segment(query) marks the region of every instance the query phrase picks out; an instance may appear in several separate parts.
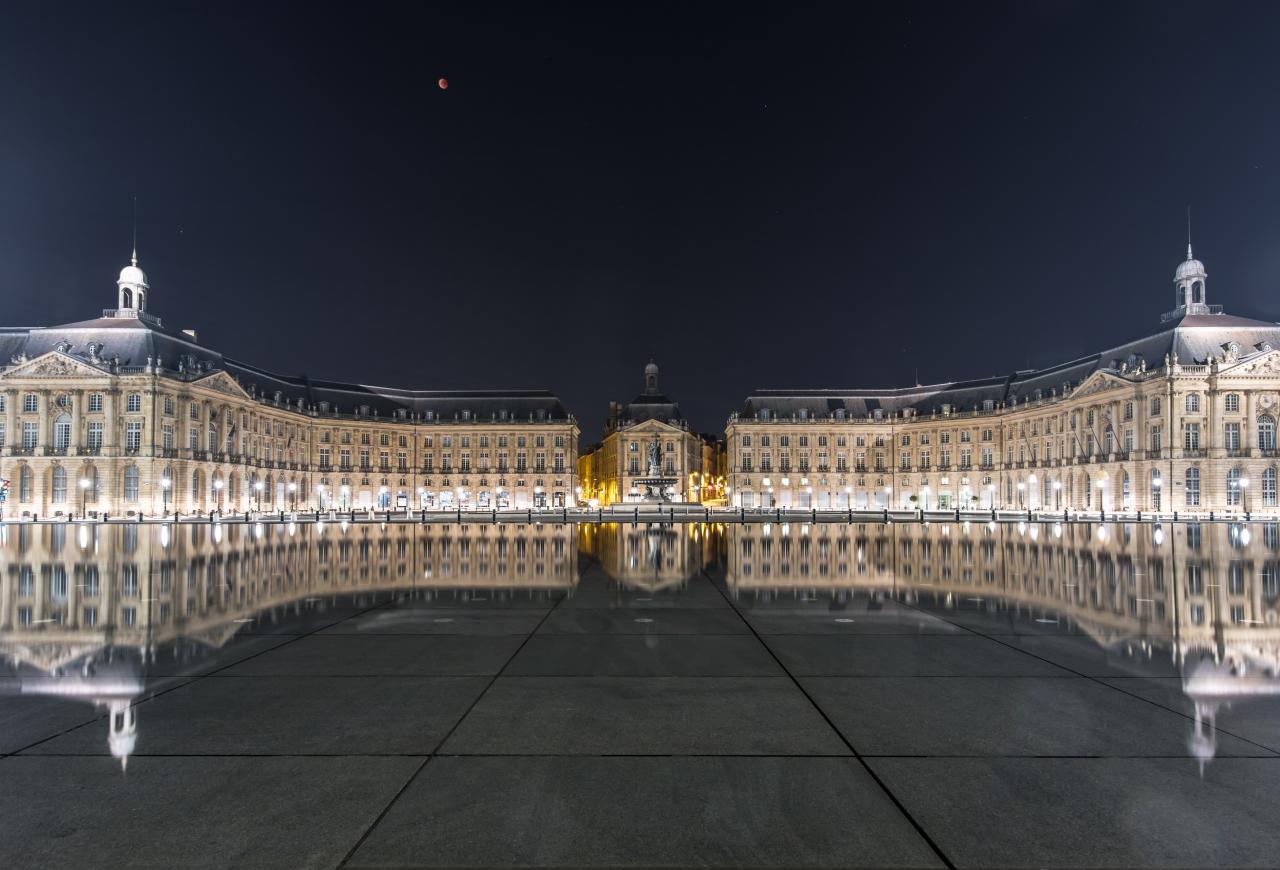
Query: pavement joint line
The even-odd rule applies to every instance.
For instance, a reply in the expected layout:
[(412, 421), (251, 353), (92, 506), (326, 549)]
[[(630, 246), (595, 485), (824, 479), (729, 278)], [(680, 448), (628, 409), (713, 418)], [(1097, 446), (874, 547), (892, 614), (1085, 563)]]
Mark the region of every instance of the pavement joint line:
[[(284, 635), (289, 639), (217, 668), (203, 674), (163, 677), (159, 679), (174, 679), (182, 681), (133, 702), (130, 706), (138, 706), (222, 671), (281, 648), (310, 636), (317, 632), (348, 619), (388, 605), (397, 600), (397, 595), (393, 594), (387, 601), (370, 607), (304, 634), (296, 635)], [(92, 719), (50, 736), (46, 737), (6, 754), (0, 758), (20, 754), (71, 732), (108, 718), (109, 713), (102, 713)]]
[(721, 594), (786, 674), (797, 689), (850, 751), (862, 768), (945, 866), (951, 870), (955, 870), (955, 865), (877, 773), (873, 769), (802, 684), (792, 673), (728, 595), (714, 580), (703, 566), (700, 573)]
[[(1010, 649), (1069, 672), (1076, 677), (1081, 678), (1180, 717), (1189, 722), (1194, 722), (1195, 718), (1182, 711), (1106, 682), (1106, 679), (1087, 674), (1069, 666), (1056, 662), (1014, 644), (1005, 641), (996, 636), (988, 635), (978, 630), (953, 621), (912, 604), (900, 602), (905, 606), (915, 609), (920, 612), (961, 628), (979, 637), (985, 637)], [(1280, 754), (1271, 747), (1223, 728), (1216, 727), (1217, 733), (1226, 735), (1249, 744), (1265, 751)]]
[(563, 596), (547, 609), (537, 624), (527, 635), (524, 640), (510, 655), (499, 670), (493, 674), (487, 683), (449, 729), (439, 740), (431, 752), (413, 772), (398, 791), (391, 798), (336, 866), (335, 870), (342, 870), (365, 843), (390, 810), (417, 779), (452, 735), (475, 708), (510, 664), (520, 653), (565, 598)]

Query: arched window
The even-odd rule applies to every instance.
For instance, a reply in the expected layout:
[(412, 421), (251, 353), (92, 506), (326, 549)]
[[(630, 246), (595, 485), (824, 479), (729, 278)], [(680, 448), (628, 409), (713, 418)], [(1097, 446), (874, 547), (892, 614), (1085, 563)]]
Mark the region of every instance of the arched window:
[(71, 432), (71, 416), (65, 413), (60, 415), (55, 419), (54, 426), (54, 445), (55, 449), (65, 452), (70, 446)]
[(99, 492), (99, 476), (95, 466), (89, 464), (82, 472), (84, 480), (90, 481), (85, 496), (87, 502), (94, 503), (98, 502)]
[(201, 473), (197, 470), (192, 472), (191, 485), (191, 500), (198, 505), (202, 498)]
[(1187, 304), (1186, 293), (1186, 289), (1183, 285), (1179, 285), (1177, 289), (1177, 307), (1182, 307)]
[(19, 478), (19, 502), (30, 502), (32, 499), (32, 482), (33, 478), (30, 466), (24, 465), (20, 467)]
[(1123, 510), (1129, 510), (1132, 506), (1131, 497), (1130, 478), (1127, 471), (1121, 471), (1121, 502)]
[(1240, 485), (1241, 473), (1239, 468), (1233, 468), (1228, 471), (1226, 478), (1226, 502), (1228, 506), (1238, 506), (1241, 502), (1241, 498), (1242, 494)]
[(1083, 495), (1084, 505), (1086, 509), (1092, 509), (1092, 490), (1093, 492), (1092, 482), (1089, 475), (1085, 474), (1082, 481), (1083, 489)]
[(1152, 510), (1159, 511), (1161, 508), (1161, 492), (1163, 483), (1159, 469), (1153, 469), (1151, 473), (1151, 506)]
[(128, 465), (124, 471), (124, 489), (123, 496), (125, 502), (134, 503), (138, 501), (139, 495), (139, 472), (137, 466), (133, 465)]
[(1194, 282), (1192, 289), (1193, 302), (1200, 303), (1204, 303), (1204, 297), (1203, 282)]
[(122, 303), (124, 308), (131, 308), (133, 304), (132, 297), (132, 291), (128, 288), (122, 288)]
[(1200, 410), (1200, 398), (1198, 394), (1194, 393), (1186, 394), (1185, 401), (1185, 411), (1189, 413), (1198, 413)]
[(1186, 469), (1185, 478), (1185, 502), (1187, 507), (1196, 507), (1200, 506), (1200, 472), (1198, 468), (1193, 467)]
[(59, 504), (67, 502), (67, 477), (65, 468), (60, 465), (52, 467), (52, 502)]
[(1262, 482), (1261, 486), (1262, 494), (1262, 502), (1264, 506), (1271, 507), (1277, 506), (1277, 471), (1274, 466), (1265, 470), (1262, 476)]
[(1276, 450), (1276, 430), (1274, 418), (1269, 415), (1260, 415), (1257, 420), (1257, 427), (1258, 445), (1260, 449), (1270, 451)]

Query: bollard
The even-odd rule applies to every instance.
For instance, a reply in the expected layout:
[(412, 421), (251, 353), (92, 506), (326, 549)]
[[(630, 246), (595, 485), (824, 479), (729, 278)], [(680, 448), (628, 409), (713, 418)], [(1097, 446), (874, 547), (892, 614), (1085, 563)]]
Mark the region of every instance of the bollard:
[(889, 512), (887, 506), (883, 511), (883, 524), (887, 525), (889, 522)]
[(959, 508), (955, 508), (955, 514), (954, 518), (957, 523), (960, 519), (960, 512)]
[(598, 506), (597, 511), (597, 522), (602, 524), (602, 508)]
[(497, 513), (496, 508), (492, 510), (491, 523), (496, 525), (497, 519)]
[(847, 524), (852, 524), (853, 516), (852, 508), (850, 507), (848, 510), (848, 517)]
[(811, 508), (811, 522), (816, 525), (816, 508)]

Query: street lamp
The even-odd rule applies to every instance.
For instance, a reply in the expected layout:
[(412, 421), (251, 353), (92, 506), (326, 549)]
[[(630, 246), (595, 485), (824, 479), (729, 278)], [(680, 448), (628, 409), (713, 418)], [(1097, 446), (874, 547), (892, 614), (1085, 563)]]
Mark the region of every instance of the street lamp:
[(91, 485), (91, 480), (87, 477), (82, 477), (79, 481), (79, 486), (82, 492), (82, 518), (87, 519), (87, 508), (86, 504), (87, 496), (87, 492)]
[(994, 510), (996, 506), (996, 485), (993, 483), (989, 483), (987, 487), (989, 495), (989, 508)]
[(1242, 508), (1246, 513), (1248, 512), (1247, 495), (1247, 491), (1250, 481), (1248, 477), (1241, 477), (1239, 480), (1239, 485), (1241, 492)]
[(1055, 511), (1061, 508), (1061, 494), (1062, 484), (1060, 480), (1054, 480), (1052, 484), (1052, 489), (1054, 490), (1055, 502)]
[(160, 480), (160, 486), (162, 490), (162, 505), (164, 514), (167, 516), (167, 507), (169, 492), (172, 486), (172, 480), (166, 476)]
[(287, 487), (289, 494), (290, 492), (291, 506), (291, 510), (296, 512), (296, 501), (297, 483), (291, 481)]
[(348, 505), (350, 490), (350, 486), (343, 484), (340, 488), (342, 510), (348, 510)]
[(260, 480), (255, 480), (253, 484), (253, 488), (255, 492), (255, 511), (260, 512), (260, 506), (261, 494), (264, 488), (264, 482)]
[(213, 480), (213, 487), (215, 491), (215, 500), (218, 511), (221, 515), (222, 511), (221, 493), (224, 486), (224, 481), (220, 478)]
[(1035, 473), (1030, 473), (1027, 479), (1028, 493), (1028, 506), (1032, 508), (1038, 507), (1042, 509), (1043, 505), (1043, 498), (1040, 499), (1041, 505), (1037, 506), (1032, 502), (1030, 489), (1037, 484), (1037, 478)]
[(1158, 474), (1152, 477), (1151, 485), (1153, 490), (1152, 498), (1153, 506), (1153, 510), (1158, 511), (1161, 509), (1161, 499), (1160, 490), (1162, 486), (1162, 479)]

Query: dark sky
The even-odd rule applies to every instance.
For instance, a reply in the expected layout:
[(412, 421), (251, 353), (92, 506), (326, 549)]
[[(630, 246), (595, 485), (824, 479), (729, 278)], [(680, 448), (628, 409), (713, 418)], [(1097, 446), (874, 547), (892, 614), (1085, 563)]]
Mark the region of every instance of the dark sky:
[(1280, 318), (1280, 4), (1052, 3), (775, 5), (757, 16), (744, 4), (413, 5), (235, 5), (9, 4), (0, 31), (0, 323), (25, 326), (82, 319), (115, 304), (114, 278), (129, 254), (131, 196), (138, 196), (140, 258), (152, 281), (151, 309), (171, 326), (199, 328), (202, 341), (240, 359), (291, 373), (421, 388), (552, 388), (579, 417), (587, 443), (598, 437), (608, 401), (634, 396), (651, 355), (663, 366), (664, 385), (699, 429), (715, 431), (753, 387), (883, 386), (978, 376), (1067, 359), (1140, 334), (1173, 305), (1171, 275), (1184, 250), (1184, 207), (1192, 205), (1196, 251), (1209, 270), (1209, 301), (1249, 317)]

